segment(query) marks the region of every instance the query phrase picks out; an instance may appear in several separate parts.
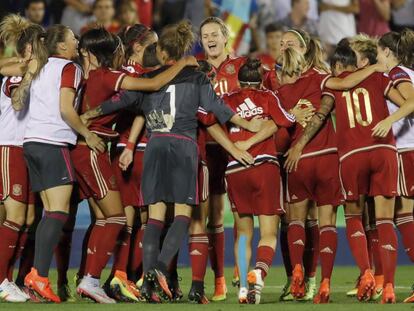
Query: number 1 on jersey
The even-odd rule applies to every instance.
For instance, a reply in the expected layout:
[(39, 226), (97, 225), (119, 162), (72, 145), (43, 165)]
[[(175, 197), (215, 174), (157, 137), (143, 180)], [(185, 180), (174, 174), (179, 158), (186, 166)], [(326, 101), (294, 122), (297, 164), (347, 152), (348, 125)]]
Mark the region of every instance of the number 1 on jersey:
[(176, 96), (176, 90), (175, 85), (171, 85), (167, 88), (166, 92), (169, 93), (170, 98), (169, 102), (170, 108), (170, 114), (173, 119), (175, 119), (176, 109), (176, 102), (175, 104)]
[[(342, 97), (345, 97), (348, 115), (350, 128), (354, 128), (356, 126), (355, 121), (362, 126), (367, 126), (371, 124), (373, 119), (370, 99), (369, 92), (364, 88), (358, 88), (353, 91), (354, 92), (346, 91), (342, 92)], [(363, 94), (363, 100), (365, 108), (366, 116), (366, 120), (363, 119), (361, 112), (360, 100), (359, 95)], [(354, 112), (355, 109), (355, 114)]]

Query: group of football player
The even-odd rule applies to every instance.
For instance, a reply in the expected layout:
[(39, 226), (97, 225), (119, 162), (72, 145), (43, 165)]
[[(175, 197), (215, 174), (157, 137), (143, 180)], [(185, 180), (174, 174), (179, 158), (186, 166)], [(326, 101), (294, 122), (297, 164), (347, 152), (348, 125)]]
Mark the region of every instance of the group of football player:
[[(204, 290), (204, 280), (209, 258), (215, 279), (213, 301), (223, 301), (228, 297), (224, 273), (224, 205), (226, 192), (234, 218), (234, 249), (235, 263), (233, 284), (239, 286), (238, 303), (258, 304), (279, 238), (287, 279), (280, 301), (312, 301), (317, 304), (329, 302), (333, 269), (337, 247), (336, 213), (339, 206), (344, 206), (348, 244), (361, 273), (353, 293), (360, 301), (381, 299), (381, 303), (395, 303), (395, 276), (398, 246), (395, 225), (400, 232), (407, 255), (414, 262), (414, 132), (412, 128), (414, 107), (413, 66), (414, 31), (389, 32), (377, 40), (364, 35), (343, 39), (337, 46), (327, 65), (321, 43), (301, 29), (267, 29), (269, 37), (279, 30), (281, 40), (270, 40), (280, 55), (262, 54), (254, 58), (233, 56), (227, 46), (230, 34), (226, 24), (218, 17), (209, 17), (200, 25), (199, 38), (205, 54), (201, 61), (189, 56), (196, 39), (192, 26), (186, 21), (166, 27), (159, 36), (150, 28), (138, 23), (115, 36), (103, 28), (89, 29), (78, 40), (70, 29), (62, 25), (53, 25), (46, 30), (17, 15), (8, 15), (0, 24), (0, 40), (15, 48), (15, 57), (0, 60), (0, 73), (4, 76), (0, 99), (0, 197), (4, 214), (0, 228), (0, 299), (10, 302), (39, 301), (58, 302), (74, 300), (67, 277), (72, 239), (78, 204), (87, 199), (92, 220), (84, 237), (81, 262), (75, 279), (77, 295), (100, 303), (177, 301), (182, 299), (177, 268), (178, 251), (187, 234), (193, 281), (187, 298), (190, 302), (204, 304), (209, 302)], [(254, 216), (258, 217), (260, 239), (255, 252), (256, 262), (251, 264)], [(48, 271), (55, 254), (58, 273), (57, 294), (52, 288)], [(114, 259), (109, 278), (101, 284), (101, 274), (112, 255)], [(321, 283), (317, 290), (316, 271), (319, 260), (321, 268)], [(19, 259), (19, 271), (15, 279), (12, 270)], [(414, 294), (404, 302), (414, 302)]]

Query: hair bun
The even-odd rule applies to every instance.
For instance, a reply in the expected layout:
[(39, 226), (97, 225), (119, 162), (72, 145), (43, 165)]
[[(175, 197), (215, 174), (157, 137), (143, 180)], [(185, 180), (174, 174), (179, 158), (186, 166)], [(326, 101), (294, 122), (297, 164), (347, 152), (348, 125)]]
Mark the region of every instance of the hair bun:
[(246, 66), (250, 69), (255, 70), (259, 69), (261, 66), (262, 65), (260, 60), (255, 58), (248, 58), (246, 62)]
[(177, 29), (176, 27), (177, 32), (181, 35), (186, 35), (191, 32), (192, 32), (192, 28), (191, 24), (187, 21), (181, 21), (181, 22), (177, 24)]

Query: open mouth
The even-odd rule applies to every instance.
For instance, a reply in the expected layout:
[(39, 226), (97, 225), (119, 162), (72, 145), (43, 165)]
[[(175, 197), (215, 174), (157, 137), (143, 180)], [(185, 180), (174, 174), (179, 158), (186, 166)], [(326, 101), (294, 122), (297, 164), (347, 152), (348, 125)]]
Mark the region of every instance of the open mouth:
[(217, 46), (217, 44), (215, 43), (209, 43), (208, 46), (209, 49), (215, 49)]

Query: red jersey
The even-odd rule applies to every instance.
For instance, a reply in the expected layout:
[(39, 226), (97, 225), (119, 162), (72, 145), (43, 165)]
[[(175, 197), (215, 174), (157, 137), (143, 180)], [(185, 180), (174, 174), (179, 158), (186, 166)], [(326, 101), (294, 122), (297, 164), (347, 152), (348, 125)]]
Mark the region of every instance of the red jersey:
[[(125, 73), (119, 71), (115, 71), (105, 68), (100, 68), (91, 71), (88, 78), (85, 83), (83, 91), (83, 96), (81, 108), (81, 114), (89, 110), (97, 107), (104, 101), (109, 99), (118, 92), (125, 74)], [(93, 119), (89, 129), (99, 135), (109, 138), (117, 137), (118, 134), (111, 129), (116, 118), (116, 114), (113, 114)]]
[[(347, 91), (333, 91), (325, 88), (323, 94), (331, 96), (335, 99), (336, 115), (336, 129), (338, 137), (338, 151), (341, 161), (348, 156), (354, 153), (370, 150), (374, 148), (384, 147), (388, 148), (395, 149), (395, 140), (391, 131), (385, 138), (372, 137), (372, 130), (377, 123), (390, 115), (387, 106), (385, 97), (388, 93), (391, 87), (392, 83), (389, 78), (382, 73), (374, 73), (358, 85)], [(343, 78), (350, 74), (350, 72), (344, 72), (339, 77)]]
[[(266, 90), (260, 90), (248, 88), (245, 88), (238, 91), (223, 96), (223, 99), (229, 107), (239, 114), (240, 117), (244, 119), (249, 120), (256, 116), (260, 116), (264, 118), (271, 117), (278, 127), (291, 127), (295, 122), (294, 117), (286, 112), (281, 106), (278, 98), (273, 92)], [(255, 158), (255, 162), (258, 163), (265, 161), (277, 161), (276, 154), (276, 150), (273, 138), (269, 136), (269, 138), (251, 147), (248, 151)], [(240, 141), (244, 141), (250, 138), (256, 134), (233, 125), (229, 126), (229, 137), (233, 142)], [(232, 169), (234, 165), (239, 168), (240, 164), (233, 160), (229, 165), (228, 169)]]
[[(277, 92), (283, 107), (287, 110), (293, 109), (296, 105), (309, 106), (313, 106), (317, 111), (320, 107), (321, 103), (322, 89), (326, 80), (329, 78), (329, 75), (320, 72), (315, 69), (311, 69), (306, 72), (293, 84), (287, 84), (280, 87)], [(332, 121), (329, 117), (316, 135), (305, 147), (303, 151), (303, 156), (306, 157), (335, 152), (337, 151), (336, 141), (336, 137)], [(302, 135), (304, 129), (302, 125), (296, 122), (296, 126), (290, 132), (293, 145)]]
[(240, 68), (246, 61), (246, 57), (234, 57), (228, 56), (226, 60), (222, 62), (218, 68), (213, 67), (216, 75), (213, 87), (217, 95), (221, 96), (230, 92), (232, 92), (240, 88), (238, 77), (238, 72)]
[[(121, 111), (118, 116), (116, 123), (115, 131), (120, 135), (118, 144), (116, 145), (119, 147), (125, 147), (128, 142), (128, 140), (133, 122), (136, 116), (128, 111)], [(133, 65), (122, 65), (122, 71), (127, 75), (133, 77), (138, 77), (150, 70), (143, 68), (140, 64), (136, 63)], [(137, 146), (136, 146), (138, 150), (144, 150), (148, 141), (146, 131), (142, 130), (137, 140)]]
[(276, 65), (276, 61), (270, 54), (264, 53), (263, 54), (259, 54), (257, 57), (261, 62), (262, 66), (266, 69), (269, 70), (273, 69)]

